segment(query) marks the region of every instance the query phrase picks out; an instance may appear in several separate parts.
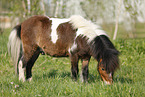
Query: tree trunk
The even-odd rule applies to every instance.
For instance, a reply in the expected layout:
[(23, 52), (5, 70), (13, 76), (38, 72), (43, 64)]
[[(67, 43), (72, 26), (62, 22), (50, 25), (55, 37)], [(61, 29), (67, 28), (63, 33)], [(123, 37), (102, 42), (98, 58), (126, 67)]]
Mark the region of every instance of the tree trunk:
[(22, 4), (24, 11), (23, 17), (25, 18), (26, 14), (26, 6), (24, 0), (22, 0)]
[(30, 4), (30, 0), (27, 0), (28, 12), (29, 15), (30, 13), (31, 5)]
[(118, 26), (119, 17), (120, 13), (120, 9), (122, 0), (120, 0), (119, 5), (118, 3), (119, 7), (118, 5), (118, 11), (116, 17), (115, 29), (114, 33), (113, 40), (115, 40), (117, 36)]
[(42, 5), (43, 15), (46, 15), (45, 9), (44, 0), (42, 0)]
[(59, 5), (59, 1), (56, 1), (56, 5), (55, 10), (54, 17), (57, 17), (58, 15)]

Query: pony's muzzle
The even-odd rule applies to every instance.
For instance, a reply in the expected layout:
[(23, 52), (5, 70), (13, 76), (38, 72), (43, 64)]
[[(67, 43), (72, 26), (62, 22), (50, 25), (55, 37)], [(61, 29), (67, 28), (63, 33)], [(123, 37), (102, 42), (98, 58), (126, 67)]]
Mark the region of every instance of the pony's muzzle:
[(103, 80), (105, 81), (103, 82), (107, 85), (112, 85), (113, 83), (114, 82), (110, 80), (110, 81)]
[(103, 81), (106, 85), (109, 85), (113, 84), (113, 80), (112, 76), (106, 77), (105, 77), (101, 75), (101, 77)]

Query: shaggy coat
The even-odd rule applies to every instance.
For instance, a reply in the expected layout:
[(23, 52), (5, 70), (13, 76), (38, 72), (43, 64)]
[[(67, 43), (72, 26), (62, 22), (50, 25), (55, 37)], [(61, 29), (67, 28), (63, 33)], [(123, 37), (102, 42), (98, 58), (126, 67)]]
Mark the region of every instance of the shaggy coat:
[[(9, 37), (8, 48), (15, 65), (16, 69), (15, 71), (19, 74), (19, 80), (25, 80), (24, 75), (24, 70), (26, 67), (26, 80), (30, 80), (32, 76), (31, 70), (33, 65), (37, 59), (40, 53), (41, 54), (46, 54), (55, 57), (64, 57), (69, 56), (71, 61), (71, 67), (72, 77), (77, 80), (78, 70), (78, 62), (80, 58), (82, 61), (82, 81), (87, 81), (88, 77), (88, 66), (91, 56), (93, 56), (98, 62), (98, 70), (100, 74), (103, 81), (109, 81), (109, 78), (113, 78), (113, 74), (115, 70), (119, 67), (119, 63), (118, 56), (119, 52), (117, 51), (105, 32), (99, 28), (100, 27), (89, 21), (80, 16), (75, 15), (67, 19), (50, 18), (46, 16), (35, 16), (31, 17), (15, 27), (12, 31)], [(100, 70), (105, 70), (105, 75), (102, 74)], [(107, 78), (107, 76), (111, 76), (112, 77)], [(104, 69), (99, 69), (99, 68), (103, 68)]]

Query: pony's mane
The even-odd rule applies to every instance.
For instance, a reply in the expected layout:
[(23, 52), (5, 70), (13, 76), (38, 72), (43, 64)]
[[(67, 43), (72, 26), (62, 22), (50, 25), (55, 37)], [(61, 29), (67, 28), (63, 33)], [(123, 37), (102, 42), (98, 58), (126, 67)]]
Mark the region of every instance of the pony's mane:
[(106, 31), (101, 30), (100, 26), (97, 25), (93, 23), (92, 22), (85, 19), (81, 16), (77, 15), (74, 15), (70, 17), (70, 22), (72, 25), (74, 29), (78, 29), (77, 34), (77, 36), (82, 35), (86, 36), (87, 38), (88, 36), (88, 42), (91, 42), (96, 36), (103, 35), (108, 35), (104, 32)]
[(101, 36), (98, 36), (92, 41), (90, 45), (91, 49), (92, 56), (96, 59), (97, 59), (99, 63), (100, 59), (102, 59), (103, 64), (106, 69), (107, 73), (114, 72), (118, 67), (119, 69), (119, 58), (118, 60), (119, 51), (117, 51), (112, 43), (107, 36), (103, 35), (99, 35)]

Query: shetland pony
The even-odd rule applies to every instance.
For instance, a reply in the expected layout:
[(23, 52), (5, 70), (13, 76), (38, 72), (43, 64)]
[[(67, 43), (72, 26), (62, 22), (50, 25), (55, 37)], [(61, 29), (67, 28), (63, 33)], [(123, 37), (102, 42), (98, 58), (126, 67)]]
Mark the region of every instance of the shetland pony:
[(89, 72), (88, 67), (91, 56), (95, 58), (98, 63), (98, 67), (97, 69), (103, 81), (107, 84), (111, 84), (113, 81), (113, 76), (114, 72), (119, 66), (119, 61), (118, 57), (119, 53), (115, 48), (111, 41), (109, 39), (106, 33), (102, 30), (96, 25), (90, 21), (87, 20), (80, 16), (76, 15), (73, 16), (72, 16), (68, 19), (50, 18), (46, 16), (33, 16), (23, 22), (15, 27), (13, 29), (9, 36), (8, 49), (13, 61), (14, 61), (15, 67), (15, 71), (19, 76), (19, 80), (25, 81), (24, 71), (26, 71), (26, 78), (29, 82), (32, 78), (32, 68), (40, 53), (41, 54), (45, 55), (43, 54), (49, 55), (55, 57), (64, 57), (69, 56), (71, 61), (71, 68), (72, 78), (76, 80), (77, 80), (77, 76), (79, 71), (78, 66), (78, 62), (80, 58), (82, 61), (82, 73), (81, 71), (82, 78), (82, 82), (87, 82)]

